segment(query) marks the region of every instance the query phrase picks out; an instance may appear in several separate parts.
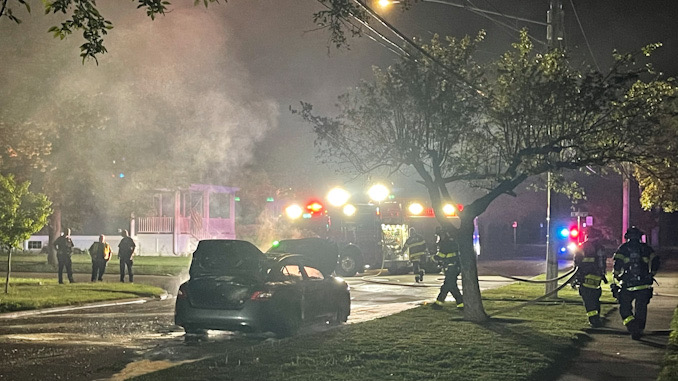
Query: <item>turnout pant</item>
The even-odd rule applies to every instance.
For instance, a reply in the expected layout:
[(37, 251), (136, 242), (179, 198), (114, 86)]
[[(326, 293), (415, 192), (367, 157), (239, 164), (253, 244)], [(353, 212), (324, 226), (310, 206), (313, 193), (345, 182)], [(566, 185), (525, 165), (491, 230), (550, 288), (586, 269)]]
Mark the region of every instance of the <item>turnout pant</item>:
[(92, 264), (92, 272), (91, 281), (99, 280), (100, 281), (102, 280), (106, 268), (107, 262), (106, 260), (102, 259), (93, 259)]
[[(649, 303), (652, 296), (652, 288), (633, 291), (629, 291), (623, 288), (621, 289), (618, 300), (620, 305), (619, 309), (622, 320), (628, 331), (632, 333), (637, 332), (642, 332), (645, 328), (647, 316), (647, 306)], [(635, 300), (635, 313), (633, 303)]]
[(57, 254), (58, 268), (58, 281), (60, 284), (63, 283), (63, 271), (65, 267), (68, 276), (69, 282), (73, 283), (72, 262), (70, 255), (61, 255)]
[(452, 293), (458, 306), (463, 305), (463, 297), (458, 287), (457, 283), (457, 279), (460, 273), (460, 268), (457, 264), (452, 266), (448, 266), (445, 270), (445, 277), (444, 282), (441, 287), (437, 298), (435, 303), (442, 303), (446, 298), (448, 293)]
[(120, 258), (120, 281), (124, 283), (125, 275), (125, 270), (126, 268), (129, 275), (129, 281), (133, 283), (133, 269), (132, 271), (133, 260), (130, 258)]
[(579, 286), (579, 293), (582, 298), (587, 314), (589, 322), (593, 326), (599, 326), (601, 322), (600, 319), (600, 299), (602, 292), (601, 288), (591, 288), (583, 286)]
[(418, 259), (416, 260), (412, 260), (411, 262), (413, 266), (413, 272), (415, 275), (419, 273), (420, 269), (420, 260)]

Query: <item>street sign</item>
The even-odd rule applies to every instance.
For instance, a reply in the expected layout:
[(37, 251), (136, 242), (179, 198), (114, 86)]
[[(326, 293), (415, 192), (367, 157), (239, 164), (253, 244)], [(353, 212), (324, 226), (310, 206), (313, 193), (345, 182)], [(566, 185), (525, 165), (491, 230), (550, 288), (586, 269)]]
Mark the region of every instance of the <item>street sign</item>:
[(588, 212), (582, 212), (578, 211), (576, 212), (571, 212), (571, 217), (584, 217), (588, 216)]

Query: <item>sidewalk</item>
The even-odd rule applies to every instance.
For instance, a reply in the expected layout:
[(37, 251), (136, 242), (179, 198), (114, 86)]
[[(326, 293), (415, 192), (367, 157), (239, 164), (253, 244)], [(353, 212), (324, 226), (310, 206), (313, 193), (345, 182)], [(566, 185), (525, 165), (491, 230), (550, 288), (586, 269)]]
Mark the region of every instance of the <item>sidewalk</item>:
[(656, 380), (661, 368), (665, 353), (670, 331), (670, 324), (675, 309), (678, 304), (678, 271), (672, 268), (660, 273), (656, 278), (659, 284), (654, 287), (654, 295), (648, 307), (648, 319), (644, 337), (639, 342), (631, 339), (622, 323), (617, 308), (608, 316), (604, 329), (592, 329), (588, 331), (592, 339), (581, 351), (578, 357), (573, 360), (568, 371), (560, 377), (559, 381), (597, 380), (601, 381), (638, 380)]

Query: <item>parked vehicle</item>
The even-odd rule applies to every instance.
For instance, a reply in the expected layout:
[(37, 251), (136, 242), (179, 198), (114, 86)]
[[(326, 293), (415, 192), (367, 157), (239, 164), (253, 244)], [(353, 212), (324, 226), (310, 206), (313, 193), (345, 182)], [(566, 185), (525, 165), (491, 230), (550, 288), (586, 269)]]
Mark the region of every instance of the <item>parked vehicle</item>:
[[(437, 250), (435, 231), (439, 224), (434, 215), (432, 207), (425, 208), (417, 202), (410, 202), (407, 209), (401, 201), (387, 201), (376, 204), (349, 204), (350, 208), (325, 207), (318, 199), (311, 199), (304, 204), (292, 202), (284, 206), (283, 222), (337, 243), (339, 254), (339, 261), (335, 269), (336, 274), (346, 277), (354, 276), (368, 268), (382, 268), (395, 275), (407, 274), (413, 270), (408, 254), (402, 251), (403, 245), (407, 239), (409, 228), (414, 227), (426, 240), (429, 254), (422, 264), (422, 268), (429, 274), (440, 272), (437, 264), (432, 258)], [(456, 210), (463, 208), (463, 205), (451, 206), (453, 210), (445, 216), (453, 220), (457, 219)], [(474, 246), (479, 254), (479, 238), (476, 225), (474, 236)], [(418, 204), (420, 208), (415, 211), (410, 207), (414, 204)]]
[[(290, 248), (300, 245), (317, 251), (309, 251), (305, 255), (277, 249), (265, 254), (250, 242), (238, 240), (202, 240), (194, 253), (190, 269), (190, 279), (179, 287), (175, 311), (175, 323), (185, 329), (186, 333), (197, 333), (209, 329), (254, 332), (271, 331), (281, 336), (293, 335), (301, 326), (318, 322), (327, 322), (338, 324), (346, 321), (350, 313), (350, 292), (346, 282), (330, 275), (336, 264), (336, 251), (323, 251), (323, 245), (289, 242)], [(329, 266), (333, 255), (334, 263)]]

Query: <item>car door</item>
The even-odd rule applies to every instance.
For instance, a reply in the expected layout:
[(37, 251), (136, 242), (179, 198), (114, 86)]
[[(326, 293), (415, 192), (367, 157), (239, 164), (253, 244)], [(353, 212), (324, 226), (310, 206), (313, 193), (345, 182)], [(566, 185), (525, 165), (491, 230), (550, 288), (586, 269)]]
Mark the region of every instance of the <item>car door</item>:
[[(279, 263), (276, 277), (279, 282), (276, 287), (276, 301), (273, 313), (298, 313), (301, 320), (303, 321), (307, 319), (307, 315), (306, 284), (303, 273), (303, 265), (295, 258), (286, 258)], [(290, 307), (297, 311), (289, 311)]]
[(305, 264), (303, 268), (304, 282), (306, 283), (305, 287), (305, 291), (307, 310), (314, 320), (330, 316), (334, 311), (329, 300), (331, 298), (329, 282), (319, 269), (309, 265)]

